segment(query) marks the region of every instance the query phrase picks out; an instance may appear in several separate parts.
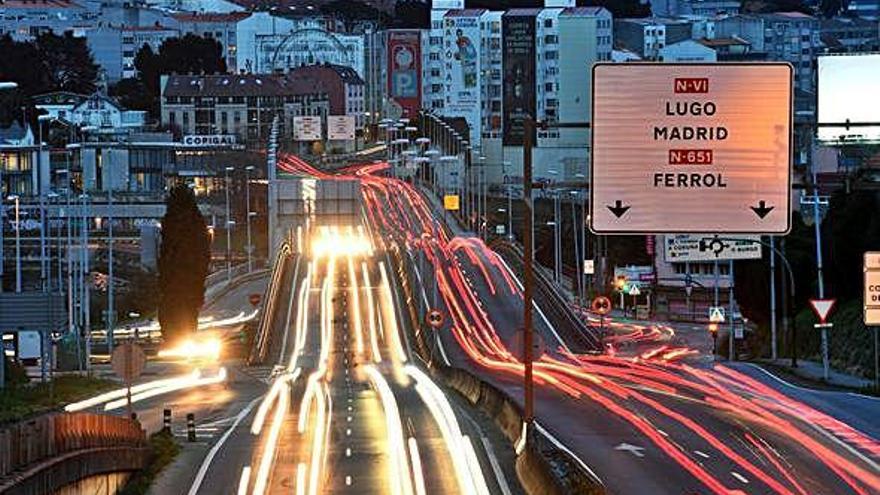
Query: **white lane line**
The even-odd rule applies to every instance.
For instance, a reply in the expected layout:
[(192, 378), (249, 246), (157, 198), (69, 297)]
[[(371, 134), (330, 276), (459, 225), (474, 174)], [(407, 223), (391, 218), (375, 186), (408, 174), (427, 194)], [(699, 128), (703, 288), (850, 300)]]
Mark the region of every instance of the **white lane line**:
[(251, 466), (247, 465), (242, 468), (242, 470), (239, 483), (237, 493), (237, 495), (247, 495), (247, 493), (251, 471)]
[(352, 482), (352, 477), (349, 475), (348, 474), (345, 478), (345, 482), (346, 486), (351, 486)]
[(795, 385), (774, 374), (761, 366), (753, 363), (743, 363), (745, 365), (756, 369), (778, 382), (786, 386), (806, 392), (822, 394), (839, 394), (844, 393), (851, 396), (874, 401), (880, 401), (880, 397), (870, 396), (855, 392), (843, 392), (831, 390), (826, 390), (814, 389)]
[(666, 437), (669, 437), (669, 434), (663, 430), (659, 429), (656, 429), (657, 432), (662, 435)]
[(734, 471), (731, 471), (731, 475), (739, 481), (744, 484), (748, 484), (749, 480), (742, 475)]
[(346, 448), (345, 453), (346, 457), (351, 457), (351, 448)]
[(237, 416), (235, 420), (229, 428), (220, 438), (215, 445), (211, 448), (200, 467), (189, 491), (187, 495), (196, 495), (202, 484), (209, 468), (213, 460), (217, 453), (232, 433), (246, 416), (248, 416), (256, 404), (264, 397), (262, 395), (252, 400)]
[(703, 452), (699, 450), (694, 450), (694, 453), (699, 456), (703, 458), (708, 459), (710, 458), (710, 456), (704, 452)]
[(545, 429), (541, 424), (536, 421), (535, 423), (536, 429), (546, 437), (558, 448), (559, 448), (568, 454), (598, 483), (604, 486), (604, 482), (599, 477), (588, 465), (568, 448)]
[(508, 483), (498, 460), (488, 439), (480, 433), (480, 440), (489, 459), (490, 465), (496, 478), (496, 480), (501, 490), (503, 495), (511, 495), (511, 491), (508, 485)]

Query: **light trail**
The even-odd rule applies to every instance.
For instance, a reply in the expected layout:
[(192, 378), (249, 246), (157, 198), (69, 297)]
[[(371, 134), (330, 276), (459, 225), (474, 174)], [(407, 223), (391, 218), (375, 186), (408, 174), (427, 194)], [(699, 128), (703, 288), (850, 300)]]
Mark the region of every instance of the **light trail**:
[[(215, 376), (201, 376), (200, 370), (196, 370), (189, 376), (176, 379), (172, 382), (156, 387), (149, 388), (142, 392), (132, 395), (131, 400), (131, 404), (154, 397), (176, 391), (193, 388), (212, 385), (221, 383), (225, 381), (227, 377), (227, 372), (225, 367), (221, 367)], [(128, 402), (126, 398), (123, 398), (106, 403), (104, 407), (104, 411), (110, 411), (126, 406)]]
[(391, 344), (395, 351), (399, 360), (405, 363), (407, 360), (407, 355), (403, 348), (401, 341), (401, 337), (394, 309), (394, 302), (389, 280), (384, 263), (380, 261), (379, 266), (381, 278), (380, 287), (380, 292), (382, 299), (382, 312), (388, 322), (387, 326), (390, 331), (385, 333), (385, 338), (391, 341)]
[(363, 331), (361, 317), (360, 294), (358, 279), (355, 272), (353, 259), (350, 255), (347, 260), (348, 264), (348, 273), (351, 297), (353, 308), (354, 331), (355, 335), (355, 347), (357, 356), (362, 356), (364, 352), (364, 348)]
[[(278, 395), (277, 403), (267, 437), (263, 446), (254, 486), (253, 495), (263, 495), (266, 491), (276, 453), (279, 434), (289, 407), (290, 395), (290, 391), (288, 387), (284, 386)], [(278, 379), (278, 381), (287, 381)]]
[(382, 358), (379, 350), (376, 327), (376, 319), (374, 298), (372, 292), (373, 288), (371, 284), (366, 262), (362, 262), (361, 266), (362, 270), (363, 280), (365, 292), (367, 296), (367, 301), (368, 317), (370, 336), (371, 352), (373, 360), (377, 364), (381, 362)]
[(411, 461), (413, 476), (415, 483), (415, 495), (426, 495), (426, 491), (424, 482), (424, 478), (420, 456), (417, 442), (414, 437), (409, 437), (408, 442), (409, 450)]
[(389, 457), (389, 469), (388, 478), (393, 495), (413, 495), (413, 482), (411, 478), (407, 452), (405, 446), (403, 431), (395, 396), (384, 378), (373, 365), (364, 365), (363, 369), (373, 384), (379, 396), (382, 403), (386, 421), (386, 434), (389, 445), (387, 450)]
[[(74, 412), (84, 410), (113, 400), (126, 397), (127, 391), (127, 387), (117, 389), (103, 393), (87, 399), (66, 405), (63, 409), (67, 412)], [(180, 380), (189, 378), (194, 376), (194, 372), (187, 375), (157, 380), (152, 381), (132, 386), (131, 391), (133, 395), (150, 389), (162, 387), (176, 383)]]

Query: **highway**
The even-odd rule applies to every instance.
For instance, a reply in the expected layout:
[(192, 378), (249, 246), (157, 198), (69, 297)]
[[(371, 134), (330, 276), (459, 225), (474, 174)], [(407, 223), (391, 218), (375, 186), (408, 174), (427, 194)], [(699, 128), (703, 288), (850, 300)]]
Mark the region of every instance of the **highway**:
[(289, 258), (294, 267), (281, 296), (285, 323), (280, 329), (278, 372), (263, 400), (246, 418), (245, 425), (233, 431), (226, 445), (236, 445), (230, 453), (221, 452), (209, 466), (198, 489), (190, 493), (218, 493), (236, 485), (242, 493), (389, 493), (412, 494), (435, 493), (506, 493), (509, 488), (503, 474), (495, 471), (492, 450), (485, 449), (484, 434), (455, 406), (412, 358), (397, 290), (389, 274), (381, 242), (374, 246), (362, 228), (319, 228), (311, 234), (307, 254)]
[[(830, 410), (800, 398), (772, 380), (758, 379), (739, 369), (708, 359), (700, 350), (657, 342), (671, 331), (661, 325), (650, 328), (625, 328), (613, 332), (606, 343), (619, 344), (630, 334), (640, 339), (640, 345), (620, 355), (572, 352), (571, 346), (539, 312), (536, 321), (540, 360), (535, 364), (537, 415), (540, 426), (574, 454), (613, 493), (697, 493), (864, 494), (880, 492), (880, 445), (877, 438), (842, 421)], [(438, 306), (447, 316), (447, 326), (438, 331), (441, 355), (453, 365), (472, 371), (517, 399), (522, 398), (519, 354), (522, 304), (519, 282), (503, 260), (474, 237), (453, 237), (441, 224), (423, 196), (410, 184), (380, 175), (383, 164), (372, 164), (348, 171), (363, 180), (367, 217), (374, 230), (405, 244), (413, 255), (411, 264), (425, 283), (424, 300), (431, 301), (438, 294)], [(296, 171), (321, 175), (294, 159), (286, 163)], [(877, 401), (862, 405), (873, 408), (876, 417)]]

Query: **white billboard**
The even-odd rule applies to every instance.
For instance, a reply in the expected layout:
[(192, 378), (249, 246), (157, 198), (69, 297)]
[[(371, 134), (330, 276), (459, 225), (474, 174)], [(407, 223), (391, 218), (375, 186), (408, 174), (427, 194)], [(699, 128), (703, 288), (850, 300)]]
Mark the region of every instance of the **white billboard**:
[(471, 136), (468, 138), (472, 145), (479, 142), (481, 133), (480, 120), (481, 113), (480, 109), (481, 79), (480, 73), (481, 33), (479, 16), (447, 16), (444, 20), (444, 32), (445, 50), (443, 55), (448, 86), (448, 101), (443, 112), (445, 116), (462, 117), (466, 119), (470, 127)]
[(760, 259), (762, 255), (762, 246), (760, 242), (760, 236), (748, 236), (682, 234), (664, 236), (665, 248), (665, 262), (700, 262), (722, 260)]
[(343, 115), (343, 116), (327, 116), (328, 128), (328, 140), (348, 140), (350, 141), (355, 139), (355, 117)]
[(591, 227), (595, 232), (609, 234), (693, 233), (786, 234), (790, 228), (792, 91), (792, 66), (786, 63), (719, 64), (627, 63), (601, 63), (593, 66), (591, 202), (594, 206)]
[(318, 116), (296, 116), (293, 118), (294, 132), (294, 140), (299, 141), (316, 141), (322, 139), (322, 127), (321, 118)]
[(851, 123), (858, 124), (880, 122), (880, 54), (822, 56), (818, 58), (818, 139), (822, 141), (842, 143), (872, 141), (880, 141), (880, 125), (851, 127), (839, 126), (825, 126), (821, 124), (832, 124)]

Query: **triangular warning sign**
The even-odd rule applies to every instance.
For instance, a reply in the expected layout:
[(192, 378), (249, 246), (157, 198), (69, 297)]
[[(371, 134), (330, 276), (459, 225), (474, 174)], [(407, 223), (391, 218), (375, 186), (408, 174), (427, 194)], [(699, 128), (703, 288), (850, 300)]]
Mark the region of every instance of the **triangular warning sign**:
[(810, 303), (814, 311), (819, 319), (821, 323), (825, 323), (826, 319), (836, 302), (836, 299), (810, 299)]

